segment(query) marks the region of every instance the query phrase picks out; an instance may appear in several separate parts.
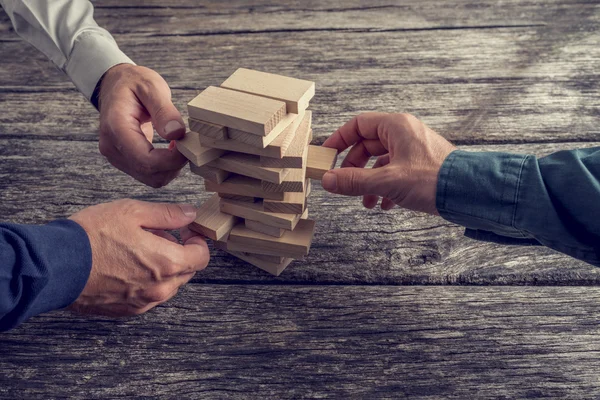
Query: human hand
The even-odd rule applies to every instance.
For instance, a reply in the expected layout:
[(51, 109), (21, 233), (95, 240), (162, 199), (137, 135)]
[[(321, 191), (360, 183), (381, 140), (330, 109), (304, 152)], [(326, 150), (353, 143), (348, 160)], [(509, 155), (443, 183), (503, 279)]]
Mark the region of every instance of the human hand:
[(190, 205), (151, 203), (132, 200), (119, 200), (114, 202), (97, 205), (84, 209), (69, 218), (82, 226), (87, 233), (91, 244), (93, 261), (90, 276), (84, 289), (78, 298), (70, 307), (74, 311), (91, 314), (97, 314), (117, 317), (140, 314), (173, 297), (181, 286), (189, 281), (196, 272), (205, 268), (209, 259), (209, 251), (204, 239), (186, 229), (182, 229), (183, 245), (179, 244), (176, 238), (163, 230), (185, 227), (196, 218), (196, 208)]
[(164, 149), (153, 148), (153, 125), (159, 135), (168, 140), (174, 140), (183, 137), (185, 133), (185, 124), (179, 112), (172, 103), (170, 88), (159, 74), (147, 68), (128, 64), (119, 64), (108, 70), (103, 77), (99, 93), (100, 126), (99, 145), (100, 153), (105, 156), (113, 166), (152, 187), (162, 187), (175, 178), (188, 160), (174, 148)]
[[(331, 170), (324, 175), (322, 185), (324, 189), (333, 193), (354, 196), (363, 195), (363, 203), (366, 208), (374, 208), (382, 196), (381, 208), (388, 211), (396, 204), (404, 208), (439, 215), (436, 206), (436, 189), (439, 171), (444, 159), (457, 148), (412, 115), (406, 114), (366, 113), (355, 117), (340, 128), (324, 142), (323, 146), (337, 149), (338, 153), (352, 146), (339, 169)], [(378, 157), (372, 169), (363, 169), (373, 155)]]

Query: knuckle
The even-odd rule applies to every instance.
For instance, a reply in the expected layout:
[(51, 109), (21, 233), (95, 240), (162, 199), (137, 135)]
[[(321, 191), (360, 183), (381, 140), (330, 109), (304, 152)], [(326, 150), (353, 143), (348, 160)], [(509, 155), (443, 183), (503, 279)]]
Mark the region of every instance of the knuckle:
[(148, 290), (145, 295), (148, 301), (153, 302), (162, 302), (167, 301), (171, 292), (166, 285), (160, 285)]

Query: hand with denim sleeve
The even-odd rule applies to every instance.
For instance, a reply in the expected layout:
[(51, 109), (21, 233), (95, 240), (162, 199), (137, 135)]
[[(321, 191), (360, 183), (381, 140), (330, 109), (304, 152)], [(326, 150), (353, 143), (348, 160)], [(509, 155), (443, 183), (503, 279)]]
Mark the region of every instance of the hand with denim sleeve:
[[(341, 127), (324, 142), (323, 146), (337, 149), (338, 153), (351, 147), (340, 168), (329, 171), (324, 176), (322, 182), (323, 188), (329, 192), (352, 196), (363, 196), (363, 203), (366, 208), (374, 208), (381, 196), (381, 209), (388, 210), (397, 205), (406, 208), (438, 215), (436, 207), (436, 187), (440, 168), (447, 156), (457, 148), (413, 116), (408, 114), (365, 113), (355, 117)], [(372, 169), (364, 168), (372, 157), (378, 157)]]

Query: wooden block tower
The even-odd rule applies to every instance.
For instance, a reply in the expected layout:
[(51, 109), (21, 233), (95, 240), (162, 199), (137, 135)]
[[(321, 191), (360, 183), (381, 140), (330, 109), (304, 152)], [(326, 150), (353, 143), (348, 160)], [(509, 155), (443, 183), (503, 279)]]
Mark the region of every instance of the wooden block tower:
[(312, 145), (312, 113), (307, 108), (315, 92), (314, 82), (241, 68), (218, 87), (209, 87), (188, 103), (189, 123), (190, 131), (177, 144), (178, 150), (189, 159), (191, 171), (204, 179), (206, 191), (217, 192), (200, 207), (196, 221), (190, 225), (191, 229), (213, 240), (216, 247), (272, 274), (279, 275), (292, 261), (308, 255), (316, 223), (308, 219), (307, 198), (311, 189), (311, 179), (321, 179), (324, 173), (334, 166), (337, 154), (335, 150)]

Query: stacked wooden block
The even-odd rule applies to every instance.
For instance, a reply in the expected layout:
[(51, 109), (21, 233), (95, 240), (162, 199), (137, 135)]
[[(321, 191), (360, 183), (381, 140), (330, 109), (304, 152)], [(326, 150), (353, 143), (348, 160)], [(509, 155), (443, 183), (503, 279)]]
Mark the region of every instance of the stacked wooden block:
[(292, 261), (308, 254), (315, 228), (315, 222), (307, 218), (306, 200), (311, 188), (310, 179), (319, 179), (335, 164), (336, 150), (309, 145), (312, 138), (312, 113), (307, 108), (315, 92), (314, 82), (240, 68), (218, 87), (208, 87), (188, 104), (190, 131), (177, 144), (178, 150), (189, 159), (192, 172), (203, 177), (206, 190), (217, 193), (200, 206), (197, 219), (189, 228), (213, 240), (216, 247), (275, 275), (279, 275)]

